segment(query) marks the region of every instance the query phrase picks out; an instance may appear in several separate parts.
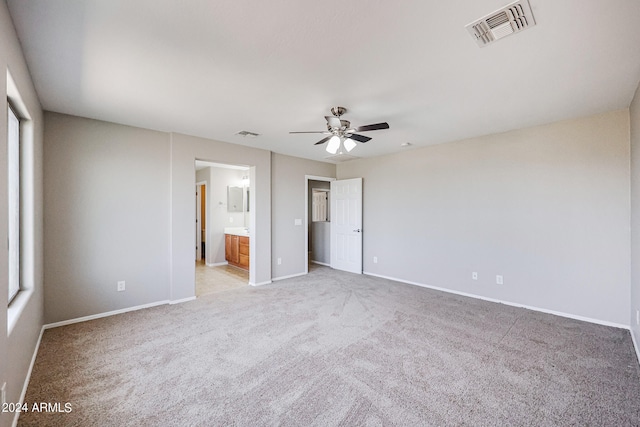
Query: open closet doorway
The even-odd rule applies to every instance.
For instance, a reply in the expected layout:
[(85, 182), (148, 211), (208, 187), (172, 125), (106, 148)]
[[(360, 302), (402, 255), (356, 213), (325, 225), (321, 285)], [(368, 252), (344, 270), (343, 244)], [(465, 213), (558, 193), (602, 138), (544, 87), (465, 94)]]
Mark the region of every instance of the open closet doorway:
[(305, 236), (306, 241), (305, 246), (307, 254), (307, 261), (305, 267), (305, 273), (309, 272), (309, 263), (329, 266), (331, 261), (330, 229), (331, 223), (331, 199), (330, 182), (335, 180), (335, 178), (312, 176), (306, 176), (305, 196), (306, 226), (307, 232)]
[[(198, 224), (198, 211), (202, 217), (199, 224), (205, 224), (205, 233), (201, 238), (205, 243), (200, 245), (200, 257), (198, 260), (198, 234), (196, 233), (195, 293), (197, 297), (239, 287), (248, 286), (250, 277), (251, 254), (250, 247), (252, 217), (251, 202), (251, 170), (249, 166), (232, 165), (199, 160), (195, 160), (196, 189), (204, 187), (205, 195), (196, 196), (196, 224)], [(205, 206), (199, 208), (198, 201)], [(203, 226), (196, 225), (196, 230)]]

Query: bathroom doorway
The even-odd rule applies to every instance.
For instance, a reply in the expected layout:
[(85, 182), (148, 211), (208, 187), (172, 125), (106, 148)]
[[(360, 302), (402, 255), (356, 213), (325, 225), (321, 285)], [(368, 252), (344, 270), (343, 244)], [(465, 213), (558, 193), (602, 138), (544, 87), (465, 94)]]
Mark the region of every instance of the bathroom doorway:
[(331, 223), (331, 210), (330, 212), (331, 201), (330, 182), (335, 180), (335, 178), (312, 176), (305, 176), (306, 184), (305, 189), (306, 211), (305, 220), (306, 222), (305, 245), (307, 256), (307, 261), (305, 267), (305, 273), (309, 272), (309, 263), (329, 266), (331, 261), (330, 229)]
[[(252, 213), (249, 201), (251, 196), (250, 167), (246, 166), (225, 164), (199, 160), (195, 160), (196, 183), (202, 185), (206, 194), (197, 198), (204, 206), (202, 223), (206, 224), (203, 239), (205, 243), (203, 256), (196, 261), (195, 294), (199, 296), (248, 285), (250, 281), (249, 272), (251, 260), (249, 245)], [(238, 251), (243, 257), (243, 264), (238, 263), (229, 252), (229, 244), (233, 238), (238, 246), (240, 238), (243, 244)]]

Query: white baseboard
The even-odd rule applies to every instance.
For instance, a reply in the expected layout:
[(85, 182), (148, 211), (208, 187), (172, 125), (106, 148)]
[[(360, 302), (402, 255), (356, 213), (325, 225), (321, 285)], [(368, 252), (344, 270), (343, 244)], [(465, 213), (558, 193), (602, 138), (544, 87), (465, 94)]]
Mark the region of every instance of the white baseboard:
[(252, 286), (260, 286), (270, 284), (273, 282), (270, 279), (269, 281), (265, 281), (256, 283), (253, 283), (249, 282), (249, 285)]
[(318, 261), (312, 260), (309, 262), (316, 264), (325, 266), (330, 267), (330, 264)]
[[(32, 357), (23, 386), (19, 399), (19, 404), (22, 405), (24, 401), (30, 380), (37, 356), (42, 338), (45, 328), (46, 327), (42, 326), (38, 339), (36, 343)], [(19, 419), (20, 412), (16, 412), (12, 423), (12, 427), (16, 427)]]
[[(166, 300), (152, 303), (116, 310), (78, 318), (47, 324), (43, 326), (44, 329), (48, 329), (87, 321), (105, 317), (107, 317), (124, 313), (153, 307), (172, 303), (172, 301)], [(179, 303), (182, 300), (178, 300)]]
[(171, 305), (178, 304), (186, 302), (195, 300), (196, 298), (196, 296), (192, 296), (194, 297), (190, 297), (177, 300), (172, 300), (168, 302)]
[(208, 267), (215, 267), (219, 266), (228, 265), (228, 262), (226, 261), (218, 263), (206, 263), (204, 264)]
[(298, 273), (290, 275), (272, 278), (272, 281), (278, 281), (291, 278), (302, 276), (307, 274), (309, 273)]
[(399, 282), (431, 289), (468, 297), (507, 305), (545, 313), (573, 319), (592, 323), (607, 326), (630, 330), (630, 326), (622, 324), (571, 314), (523, 304), (511, 302), (469, 293), (429, 285), (422, 283), (410, 281), (363, 271), (363, 274)]

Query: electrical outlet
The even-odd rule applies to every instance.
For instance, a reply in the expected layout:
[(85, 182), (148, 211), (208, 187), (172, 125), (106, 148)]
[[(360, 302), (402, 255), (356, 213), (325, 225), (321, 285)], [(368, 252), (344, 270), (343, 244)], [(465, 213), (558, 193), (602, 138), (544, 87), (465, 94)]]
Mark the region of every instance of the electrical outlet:
[(476, 272), (472, 272), (472, 279), (474, 280), (478, 280), (478, 273)]
[(378, 263), (378, 259), (377, 256), (374, 256), (373, 259), (373, 263)]
[(503, 283), (503, 276), (501, 275), (496, 275), (496, 284), (502, 285)]
[(117, 290), (118, 292), (125, 291), (126, 286), (125, 285), (125, 281), (118, 281), (117, 284)]
[(4, 406), (6, 402), (6, 382), (4, 382), (1, 389), (1, 405)]
[(277, 264), (280, 265), (282, 264), (282, 260), (281, 258), (277, 258)]

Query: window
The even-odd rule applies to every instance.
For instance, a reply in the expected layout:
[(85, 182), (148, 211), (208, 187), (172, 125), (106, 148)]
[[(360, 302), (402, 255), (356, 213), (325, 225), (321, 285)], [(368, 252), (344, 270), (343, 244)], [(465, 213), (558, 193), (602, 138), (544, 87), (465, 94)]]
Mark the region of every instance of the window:
[(41, 240), (41, 235), (35, 236), (36, 203), (35, 192), (35, 158), (34, 123), (27, 107), (8, 69), (6, 75), (7, 137), (4, 149), (7, 156), (5, 166), (6, 176), (6, 197), (3, 201), (3, 208), (7, 215), (7, 255), (8, 269), (4, 280), (8, 282), (7, 334), (11, 335), (29, 301), (34, 294), (35, 280), (34, 268), (36, 261), (36, 238)]
[(7, 142), (8, 198), (8, 264), (9, 302), (15, 297), (20, 289), (20, 121), (9, 103), (8, 108), (8, 137)]
[(329, 190), (316, 189), (312, 189), (312, 222), (328, 222), (329, 220), (328, 198)]

